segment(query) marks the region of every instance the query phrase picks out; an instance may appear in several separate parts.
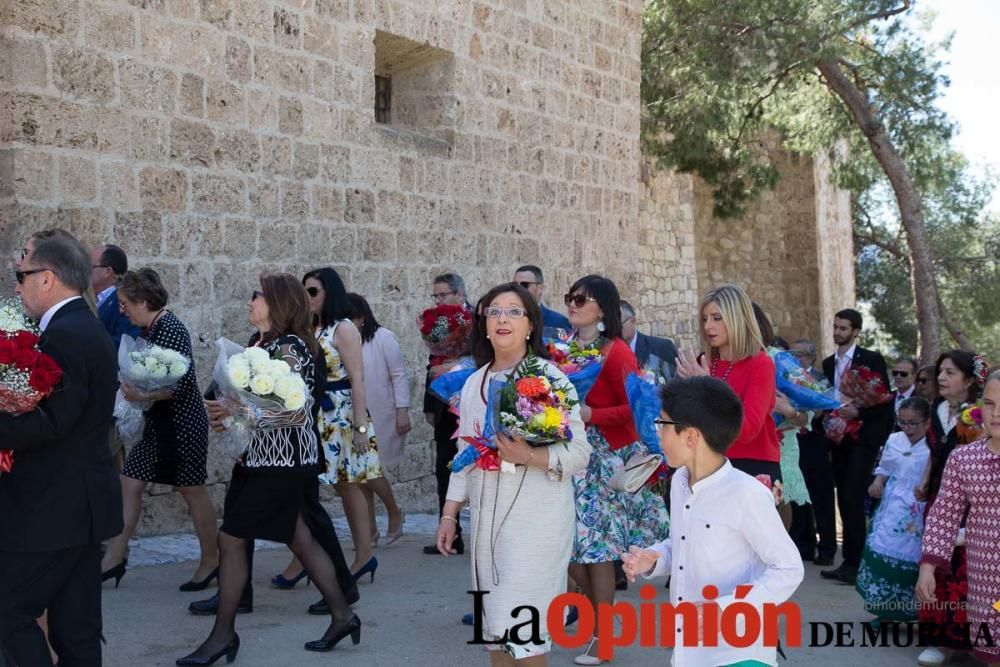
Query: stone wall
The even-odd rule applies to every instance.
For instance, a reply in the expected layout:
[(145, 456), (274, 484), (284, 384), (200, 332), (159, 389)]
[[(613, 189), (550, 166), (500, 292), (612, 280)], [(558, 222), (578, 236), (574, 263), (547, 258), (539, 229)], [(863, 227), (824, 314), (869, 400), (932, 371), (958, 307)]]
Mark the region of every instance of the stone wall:
[[(414, 332), (416, 314), (429, 303), (431, 276), (449, 269), (465, 275), (473, 297), (506, 278), (520, 262), (538, 263), (547, 270), (549, 294), (560, 296), (573, 279), (591, 270), (609, 274), (628, 293), (637, 288), (639, 53), (641, 0), (443, 0), (432, 4), (416, 0), (21, 0), (5, 3), (2, 14), (0, 109), (0, 252), (9, 257), (33, 231), (53, 226), (67, 227), (88, 243), (113, 242), (127, 249), (133, 266), (153, 265), (164, 276), (174, 309), (192, 332), (200, 378), (206, 380), (218, 335), (241, 340), (249, 334), (244, 303), (260, 271), (302, 271), (324, 264), (337, 266), (349, 288), (368, 296), (379, 319), (403, 338), (416, 407), (420, 405), (425, 352)], [(448, 53), (447, 77), (426, 76), (407, 83), (428, 87), (428, 95), (454, 101), (452, 107), (432, 115), (433, 131), (421, 132), (425, 117), (402, 114), (399, 127), (374, 123), (375, 31)], [(405, 461), (392, 475), (402, 504), (413, 511), (435, 509), (430, 436), (417, 407)], [(178, 496), (159, 488), (140, 529), (152, 533), (189, 525)], [(217, 450), (210, 459), (210, 480), (217, 499), (229, 471)], [(0, 274), (0, 293), (10, 293), (13, 283), (7, 272)]]

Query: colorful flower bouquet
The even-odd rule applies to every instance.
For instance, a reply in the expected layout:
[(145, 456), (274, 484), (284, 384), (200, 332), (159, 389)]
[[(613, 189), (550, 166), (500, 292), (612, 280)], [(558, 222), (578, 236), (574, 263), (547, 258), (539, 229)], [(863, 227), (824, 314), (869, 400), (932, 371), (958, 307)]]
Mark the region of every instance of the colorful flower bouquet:
[[(841, 376), (840, 393), (859, 409), (868, 408), (887, 403), (893, 398), (888, 386), (880, 374), (862, 365), (853, 365)], [(834, 444), (840, 444), (845, 439), (856, 439), (860, 433), (863, 422), (859, 419), (848, 420), (843, 417), (839, 409), (835, 409), (826, 415), (823, 422), (826, 435)]]
[(967, 403), (962, 406), (960, 410), (956, 426), (956, 430), (960, 443), (968, 444), (977, 440), (984, 435), (983, 420), (982, 401), (981, 400), (976, 403)]
[(449, 359), (456, 359), (468, 353), (468, 349), (473, 320), (472, 315), (465, 306), (444, 304), (425, 310), (417, 320), (421, 335), (430, 352), (432, 367)]
[(488, 471), (502, 468), (496, 452), (495, 433), (521, 437), (532, 446), (543, 446), (569, 441), (573, 436), (569, 426), (569, 418), (572, 408), (578, 404), (571, 386), (547, 375), (547, 363), (533, 355), (528, 355), (516, 368), (507, 381), (495, 379), (489, 383), (485, 424), (479, 434), (463, 437), (470, 445), (459, 453), (448, 466), (457, 473), (472, 463)]
[[(0, 411), (16, 415), (34, 410), (39, 402), (51, 394), (62, 377), (62, 370), (52, 357), (39, 349), (40, 338), (33, 325), (24, 313), (19, 300), (8, 300), (0, 305)], [(0, 450), (0, 474), (11, 471), (14, 459), (13, 450)]]
[(555, 340), (547, 341), (550, 359), (567, 377), (576, 389), (578, 400), (582, 402), (595, 382), (603, 366), (604, 359), (597, 347), (584, 347), (574, 340), (567, 342)]
[[(809, 411), (834, 410), (840, 407), (840, 403), (837, 399), (835, 389), (825, 378), (816, 378), (799, 364), (798, 360), (789, 352), (771, 347), (768, 352), (775, 364), (777, 387), (789, 400), (794, 408), (804, 412)], [(776, 425), (780, 425), (784, 417), (776, 413), (773, 417)]]

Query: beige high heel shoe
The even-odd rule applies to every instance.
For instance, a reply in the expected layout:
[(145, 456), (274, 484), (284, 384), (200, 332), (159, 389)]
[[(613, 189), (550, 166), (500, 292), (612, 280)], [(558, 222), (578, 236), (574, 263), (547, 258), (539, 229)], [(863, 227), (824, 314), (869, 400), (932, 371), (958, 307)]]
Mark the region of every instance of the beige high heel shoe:
[(405, 512), (400, 511), (401, 517), (399, 528), (397, 530), (386, 535), (386, 546), (390, 545), (402, 537), (404, 531), (405, 517)]

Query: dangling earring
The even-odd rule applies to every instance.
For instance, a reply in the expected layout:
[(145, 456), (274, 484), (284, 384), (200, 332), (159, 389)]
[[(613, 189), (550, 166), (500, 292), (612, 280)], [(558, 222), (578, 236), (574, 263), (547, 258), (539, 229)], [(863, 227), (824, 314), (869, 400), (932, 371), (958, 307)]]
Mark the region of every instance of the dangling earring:
[(605, 332), (606, 328), (604, 323), (603, 320), (602, 320), (597, 323), (596, 327), (597, 331), (601, 333)]
[(488, 341), (490, 338), (490, 337), (487, 333), (486, 338)]

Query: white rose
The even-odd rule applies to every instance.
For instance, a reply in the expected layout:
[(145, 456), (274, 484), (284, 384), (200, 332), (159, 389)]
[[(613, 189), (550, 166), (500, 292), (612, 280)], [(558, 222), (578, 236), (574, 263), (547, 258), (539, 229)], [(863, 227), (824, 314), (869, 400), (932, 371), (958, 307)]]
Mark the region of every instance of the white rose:
[(275, 383), (273, 378), (267, 375), (260, 374), (254, 376), (250, 382), (250, 388), (253, 393), (259, 396), (266, 396), (273, 393)]
[(187, 357), (176, 350), (167, 349), (163, 349), (160, 357), (165, 364), (172, 365), (175, 363), (183, 363), (187, 361)]
[(306, 394), (303, 387), (292, 389), (284, 399), (284, 405), (289, 410), (299, 410), (305, 405), (306, 399)]
[(169, 370), (167, 366), (160, 364), (154, 368), (149, 371), (150, 375), (152, 379), (162, 379), (167, 377)]
[(292, 373), (291, 367), (285, 362), (281, 360), (270, 360), (267, 369), (266, 373), (274, 378), (278, 378), (286, 376)]
[(174, 362), (169, 365), (169, 372), (171, 376), (179, 378), (184, 376), (188, 369), (188, 365), (183, 362)]
[(299, 376), (290, 374), (278, 378), (275, 382), (274, 389), (275, 395), (282, 399), (286, 399), (290, 393), (296, 390), (301, 390), (303, 384)]
[(250, 379), (250, 371), (249, 367), (243, 364), (232, 364), (227, 367), (227, 375), (230, 381), (236, 388), (243, 389), (249, 385)]
[(267, 366), (270, 361), (270, 357), (264, 349), (256, 347), (249, 348), (243, 353), (247, 361), (254, 370), (258, 372), (267, 367)]
[(148, 379), (150, 376), (149, 370), (144, 366), (140, 364), (136, 364), (131, 369), (128, 374), (130, 378), (135, 381), (140, 381)]

